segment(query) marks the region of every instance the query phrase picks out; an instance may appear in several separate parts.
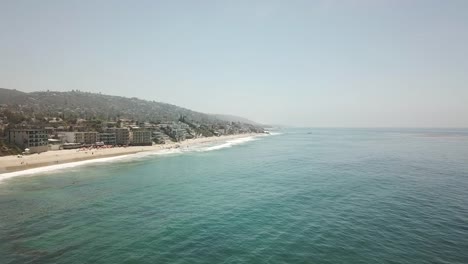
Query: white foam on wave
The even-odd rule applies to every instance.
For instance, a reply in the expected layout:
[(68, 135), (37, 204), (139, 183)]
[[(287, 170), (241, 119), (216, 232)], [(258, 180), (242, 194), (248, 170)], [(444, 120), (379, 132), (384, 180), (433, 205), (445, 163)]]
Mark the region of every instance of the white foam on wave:
[(119, 156), (103, 158), (88, 160), (73, 162), (48, 166), (36, 168), (19, 171), (0, 174), (0, 182), (9, 178), (26, 175), (39, 174), (70, 168), (72, 168), (89, 164), (96, 163), (111, 162), (127, 158), (132, 155), (122, 155)]
[(112, 162), (126, 160), (130, 160), (143, 158), (158, 155), (175, 155), (190, 152), (201, 152), (212, 151), (230, 147), (258, 139), (255, 135), (251, 137), (247, 137), (229, 140), (219, 145), (204, 147), (197, 146), (181, 148), (164, 149), (152, 151), (140, 152), (132, 154), (122, 155), (111, 157), (101, 158), (67, 163), (47, 166), (19, 171), (0, 174), (0, 183), (7, 179), (19, 176), (34, 175), (53, 172), (77, 167), (90, 164)]
[(179, 149), (162, 149), (164, 150), (159, 150), (143, 152), (138, 152), (138, 153), (122, 155), (111, 157), (107, 157), (88, 160), (67, 163), (47, 166), (19, 171), (0, 174), (0, 183), (5, 180), (11, 178), (19, 176), (32, 175), (40, 174), (63, 170), (77, 167), (87, 165), (98, 163), (105, 163), (125, 160), (129, 160), (141, 158), (156, 155), (163, 155), (178, 154), (183, 152)]
[(170, 149), (165, 149), (150, 151), (140, 152), (133, 154), (129, 155), (128, 158), (134, 159), (152, 156), (160, 155), (164, 155), (179, 154), (183, 152), (182, 149), (178, 148), (172, 148)]
[(284, 133), (278, 132), (269, 132), (271, 136), (281, 135)]
[(196, 150), (200, 152), (212, 151), (226, 148), (230, 148), (230, 147), (248, 142), (256, 140), (256, 137), (252, 136), (253, 137), (248, 137), (231, 140), (229, 140), (225, 143), (218, 145), (203, 148)]

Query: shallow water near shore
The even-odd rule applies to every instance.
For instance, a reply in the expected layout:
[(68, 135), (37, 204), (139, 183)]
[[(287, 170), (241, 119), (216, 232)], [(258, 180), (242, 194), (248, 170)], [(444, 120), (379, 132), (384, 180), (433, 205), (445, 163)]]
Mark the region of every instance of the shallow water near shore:
[(468, 130), (457, 129), (288, 129), (278, 135), (259, 138), (240, 144), (215, 145), (169, 155), (150, 155), (87, 165), (39, 174), (33, 177), (14, 177), (0, 184), (0, 263), (468, 263)]
[[(173, 155), (191, 152), (200, 152), (209, 151), (232, 147), (233, 146), (255, 140), (259, 137), (268, 136), (265, 134), (256, 134), (258, 135), (245, 136), (239, 135), (241, 137), (222, 140), (222, 138), (214, 138), (218, 141), (200, 143), (179, 147), (175, 147), (146, 151), (142, 151), (131, 154), (124, 154), (107, 157), (96, 157), (93, 159), (89, 159), (78, 161), (68, 162), (61, 164), (42, 166), (36, 168), (21, 170), (10, 172), (0, 173), (0, 182), (19, 176), (32, 176), (40, 174), (58, 172), (64, 169), (68, 169), (90, 165), (112, 162), (122, 162), (135, 160), (139, 159), (140, 160), (146, 157), (162, 155)], [(270, 134), (275, 136), (275, 133)]]

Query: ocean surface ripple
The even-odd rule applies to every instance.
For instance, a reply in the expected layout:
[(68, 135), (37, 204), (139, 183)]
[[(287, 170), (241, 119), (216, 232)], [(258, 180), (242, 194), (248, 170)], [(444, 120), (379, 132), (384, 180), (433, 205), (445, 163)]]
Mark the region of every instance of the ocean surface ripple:
[(468, 130), (392, 129), (291, 129), (274, 136), (253, 138), (160, 155), (144, 155), (47, 171), (38, 171), (35, 177), (12, 177), (0, 184), (0, 263), (378, 263), (468, 263)]

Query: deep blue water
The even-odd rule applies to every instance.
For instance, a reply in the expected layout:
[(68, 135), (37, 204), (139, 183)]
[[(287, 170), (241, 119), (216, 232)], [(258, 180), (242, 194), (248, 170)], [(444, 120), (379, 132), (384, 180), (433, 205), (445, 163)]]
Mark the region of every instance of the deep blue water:
[(468, 130), (390, 129), (292, 129), (281, 131), (282, 135), (270, 136), (228, 148), (202, 152), (197, 151), (163, 156), (150, 156), (129, 160), (89, 165), (31, 177), (16, 177), (0, 184), (0, 263), (413, 263), (468, 263)]

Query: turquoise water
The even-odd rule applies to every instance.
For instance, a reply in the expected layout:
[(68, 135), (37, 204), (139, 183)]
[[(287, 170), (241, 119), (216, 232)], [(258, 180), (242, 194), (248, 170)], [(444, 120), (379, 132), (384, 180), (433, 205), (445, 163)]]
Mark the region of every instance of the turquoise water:
[(0, 263), (468, 263), (468, 130), (296, 129), (282, 131), (281, 135), (264, 137), (242, 144), (210, 151), (195, 151), (178, 154), (141, 157), (137, 159), (87, 165), (32, 177), (16, 177), (0, 184)]

